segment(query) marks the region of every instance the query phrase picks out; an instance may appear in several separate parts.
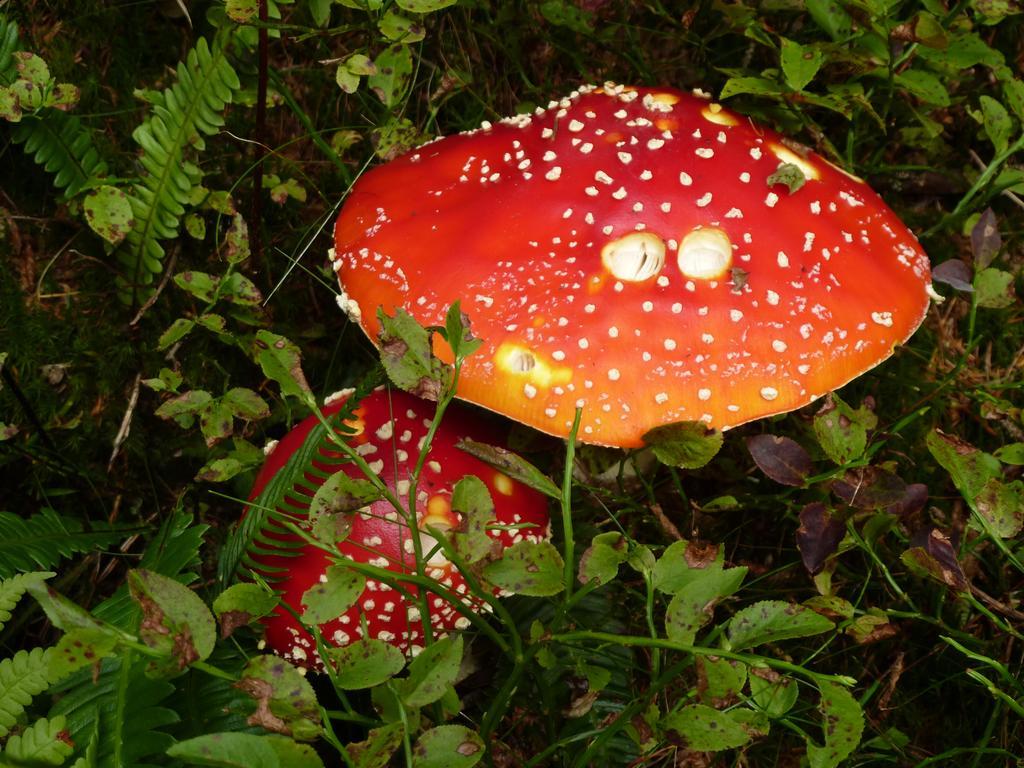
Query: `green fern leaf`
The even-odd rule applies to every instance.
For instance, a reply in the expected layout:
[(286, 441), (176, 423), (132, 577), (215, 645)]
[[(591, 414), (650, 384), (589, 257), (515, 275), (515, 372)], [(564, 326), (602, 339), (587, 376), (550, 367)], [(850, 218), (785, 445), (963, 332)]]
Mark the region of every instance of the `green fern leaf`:
[[(23, 144), (26, 152), (47, 171), (55, 175), (54, 183), (69, 198), (94, 185), (97, 179), (106, 176), (108, 169), (94, 145), (91, 130), (76, 117), (54, 109), (47, 109), (40, 115), (27, 115), (11, 130), (14, 143)], [(11, 55), (20, 48), (17, 24), (0, 16), (0, 85), (8, 85), (16, 79), (17, 71)]]
[[(201, 563), (199, 553), (209, 526), (194, 524), (192, 515), (178, 507), (162, 524), (156, 535), (152, 538), (137, 566), (176, 579), (187, 584), (195, 580), (195, 574)], [(126, 584), (113, 595), (92, 610), (93, 616), (127, 632), (134, 632), (139, 616), (138, 606), (130, 597)]]
[(161, 270), (165, 251), (159, 241), (176, 237), (181, 219), (189, 202), (192, 189), (198, 182), (198, 169), (186, 162), (185, 153), (189, 148), (200, 152), (205, 148), (204, 137), (217, 133), (224, 121), (221, 114), (240, 88), (238, 77), (228, 60), (223, 38), (211, 46), (202, 37), (178, 68), (178, 82), (158, 95), (149, 118), (133, 132), (133, 138), (143, 150), (140, 161), (145, 173), (134, 187), (130, 197), (135, 223), (127, 238), (127, 248), (120, 251), (119, 258), (128, 269), (135, 284), (148, 285)]
[(0, 512), (0, 578), (6, 578), (16, 573), (39, 568), (52, 568), (64, 558), (76, 553), (92, 551), (98, 548), (107, 547), (122, 540), (126, 534), (124, 530), (105, 530), (84, 532), (80, 522), (71, 518), (62, 516), (52, 509), (47, 508), (25, 520), (9, 512)]
[(51, 719), (41, 718), (22, 732), (11, 737), (6, 744), (3, 755), (4, 760), (15, 765), (26, 765), (35, 768), (39, 766), (60, 766), (73, 751), (73, 747), (67, 740), (65, 729), (65, 718), (59, 716)]
[(34, 572), (19, 574), (0, 582), (0, 630), (11, 617), (13, 609), (27, 589), (30, 584), (41, 582), (55, 575), (51, 572)]
[(93, 143), (92, 131), (82, 123), (78, 117), (48, 108), (41, 116), (25, 116), (11, 134), (14, 142), (24, 145), (24, 150), (33, 157), (34, 161), (54, 176), (54, 183), (69, 199), (96, 185), (97, 181), (107, 175), (108, 168)]
[[(302, 546), (281, 526), (284, 521), (305, 518), (313, 495), (304, 491), (310, 485), (304, 478), (317, 477), (322, 482), (345, 462), (322, 424), (315, 424), (300, 448), (268, 483), (247, 510), (245, 516), (223, 545), (218, 566), (218, 589), (224, 589), (231, 584), (240, 566), (251, 564), (251, 554), (287, 556), (299, 553), (290, 551)], [(342, 423), (353, 416), (352, 412), (366, 395), (382, 383), (383, 371), (378, 367), (367, 374), (340, 410), (327, 418), (328, 423), (340, 434), (344, 434)], [(273, 581), (277, 570), (261, 566), (258, 570), (263, 577)], [(288, 497), (304, 502), (297, 505), (289, 502)]]
[(18, 25), (0, 14), (0, 85), (9, 85), (16, 77), (14, 63), (11, 56), (19, 47)]
[(139, 663), (134, 651), (125, 651), (117, 658), (104, 659), (94, 682), (92, 670), (84, 670), (69, 677), (54, 689), (60, 698), (50, 712), (50, 717), (65, 716), (76, 758), (85, 754), (90, 744), (95, 744), (95, 767), (100, 768), (136, 768), (147, 764), (147, 758), (163, 754), (173, 742), (172, 737), (161, 729), (178, 721), (178, 714), (162, 705), (175, 688), (170, 682), (145, 677), (143, 663)]
[(47, 650), (36, 648), (30, 651), (20, 650), (13, 657), (0, 660), (0, 737), (5, 736), (15, 724), (33, 697), (47, 688), (49, 684)]

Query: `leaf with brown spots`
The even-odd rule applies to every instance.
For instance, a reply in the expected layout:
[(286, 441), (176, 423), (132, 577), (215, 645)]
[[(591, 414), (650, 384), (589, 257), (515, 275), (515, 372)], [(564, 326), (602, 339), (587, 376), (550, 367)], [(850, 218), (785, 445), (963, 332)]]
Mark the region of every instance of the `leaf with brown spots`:
[(478, 763), (484, 754), (484, 744), (482, 738), (474, 731), (462, 725), (442, 725), (430, 729), (421, 734), (413, 749), (413, 768), (470, 768)]
[(892, 473), (874, 466), (867, 466), (847, 472), (842, 479), (832, 482), (832, 491), (847, 504), (856, 509), (871, 510), (888, 509), (902, 504), (907, 498), (908, 486), (901, 478)]
[(550, 479), (534, 466), (516, 454), (504, 448), (465, 438), (457, 442), (456, 447), (496, 469), (514, 480), (555, 499), (561, 499), (561, 490)]
[(968, 587), (967, 577), (957, 559), (956, 551), (949, 537), (937, 528), (926, 528), (916, 533), (910, 540), (911, 548), (902, 554), (901, 561), (913, 570), (930, 577), (957, 591), (965, 591)]
[(370, 730), (364, 741), (347, 744), (346, 749), (355, 768), (385, 768), (390, 764), (392, 755), (402, 746), (404, 730), (402, 723), (398, 722)]
[(269, 614), (277, 606), (278, 598), (259, 585), (251, 583), (239, 583), (227, 588), (213, 601), (212, 608), (220, 623), (222, 639), (229, 637), (235, 629), (248, 624), (253, 620)]
[(256, 703), (256, 710), (250, 717), (249, 723), (302, 740), (311, 740), (319, 737), (321, 730), (320, 710), (312, 687), (307, 679), (294, 667), (283, 659), (270, 655), (263, 655), (252, 658), (246, 666), (236, 687), (252, 697)]
[(819, 682), (820, 696), (819, 709), (823, 719), (824, 747), (808, 741), (807, 754), (810, 768), (836, 768), (859, 745), (865, 724), (862, 710), (858, 702), (848, 690), (837, 684), (828, 682)]
[(689, 421), (681, 421), (657, 427), (648, 431), (642, 437), (644, 444), (650, 447), (659, 461), (666, 465), (686, 469), (697, 469), (709, 463), (720, 450), (724, 439), (723, 433), (708, 427), (703, 422)]
[(48, 653), (48, 671), (51, 680), (60, 680), (81, 669), (99, 664), (101, 660), (115, 654), (119, 638), (114, 630), (103, 628), (81, 628), (68, 631)]
[(149, 670), (155, 674), (172, 675), (182, 671), (191, 664), (208, 658), (216, 642), (216, 627), (213, 616), (203, 601), (188, 587), (170, 578), (152, 571), (139, 569), (128, 572), (128, 582), (131, 595), (143, 612), (138, 636), (150, 647), (166, 655), (166, 660), (150, 662)]
[(654, 587), (660, 591), (669, 594), (676, 594), (692, 582), (701, 578), (711, 571), (721, 571), (724, 566), (724, 553), (718, 545), (701, 543), (682, 540), (673, 543), (665, 550), (655, 563), (652, 574)]
[(437, 401), (450, 377), (448, 367), (433, 354), (430, 333), (425, 329), (410, 315), (401, 308), (397, 308), (394, 316), (387, 316), (382, 309), (378, 309), (378, 318), (380, 325), (379, 343), (382, 363), (391, 381), (401, 389), (428, 400)]
[(564, 589), (563, 576), (564, 563), (557, 549), (548, 541), (534, 542), (522, 541), (505, 550), (501, 559), (487, 565), (484, 572), (485, 577), (494, 584), (513, 593), (537, 597), (557, 594)]
[(329, 658), (334, 667), (332, 683), (343, 690), (355, 690), (373, 687), (391, 678), (405, 666), (405, 657), (399, 649), (381, 640), (370, 638), (363, 638), (345, 646), (328, 650)]
[(495, 519), (494, 504), (487, 486), (475, 475), (467, 475), (457, 482), (453, 490), (451, 502), (452, 510), (461, 514), (461, 526), (450, 534), (453, 545), (461, 557), (468, 563), (478, 563), (491, 555), (497, 543), (487, 533), (488, 527)]
[(590, 546), (582, 554), (578, 569), (578, 579), (583, 584), (594, 583), (601, 585), (611, 582), (617, 576), (619, 567), (628, 558), (628, 542), (625, 536), (617, 532), (607, 532), (595, 536)]
[(813, 611), (800, 605), (781, 601), (761, 601), (736, 613), (729, 624), (727, 635), (731, 650), (737, 651), (755, 647), (766, 643), (821, 634), (834, 628), (833, 622)]
[(790, 438), (765, 434), (746, 438), (746, 445), (756, 465), (770, 478), (776, 482), (787, 486), (802, 487), (810, 473), (812, 468), (811, 458), (805, 449)]
[(301, 366), (301, 355), (298, 347), (285, 337), (261, 329), (256, 333), (253, 345), (253, 355), (266, 376), (280, 386), (283, 395), (297, 397), (311, 409), (316, 409), (316, 403)]
[(846, 533), (846, 527), (842, 519), (820, 502), (815, 502), (805, 506), (799, 513), (800, 525), (796, 533), (797, 543), (803, 563), (810, 574), (814, 575), (821, 571), (827, 559), (837, 552), (839, 545)]

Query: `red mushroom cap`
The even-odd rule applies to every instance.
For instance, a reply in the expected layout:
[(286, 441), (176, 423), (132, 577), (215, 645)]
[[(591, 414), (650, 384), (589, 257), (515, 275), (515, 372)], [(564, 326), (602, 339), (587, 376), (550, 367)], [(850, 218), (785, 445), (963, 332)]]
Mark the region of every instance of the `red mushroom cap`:
[[(476, 475), (487, 487), (494, 502), (495, 524), (525, 527), (487, 531), (503, 549), (521, 540), (540, 540), (549, 537), (548, 507), (543, 495), (517, 482), (454, 446), (462, 437), (495, 444), (495, 436), (468, 412), (453, 404), (446, 413), (432, 443), (418, 488), (416, 505), (420, 528), (458, 529), (462, 516), (450, 506), (454, 484), (467, 475)], [(348, 424), (356, 433), (347, 439), (403, 504), (408, 504), (409, 484), (421, 444), (433, 417), (433, 405), (402, 392), (378, 390), (362, 400)], [(319, 625), (325, 641), (340, 646), (363, 637), (361, 621), (365, 617), (369, 637), (383, 640), (414, 656), (423, 645), (423, 628), (418, 606), (410, 604), (403, 594), (384, 582), (369, 581), (356, 603), (338, 618)], [(345, 558), (411, 574), (416, 570), (411, 530), (387, 500), (381, 500), (354, 514), (351, 531), (337, 547)], [(299, 556), (255, 554), (256, 568), (282, 568), (288, 575), (274, 584), (285, 603), (301, 613), (302, 596), (321, 579), (333, 561), (322, 549), (304, 544)], [(265, 622), (267, 644), (272, 650), (297, 664), (318, 669), (322, 667), (312, 636), (281, 606)], [(302, 444), (318, 420), (311, 416), (290, 431), (272, 450), (257, 477), (251, 496), (254, 500)], [(483, 603), (469, 594), (463, 574), (439, 553), (426, 562), (426, 574), (463, 598), (465, 605), (478, 612)], [(435, 638), (468, 626), (470, 621), (448, 601), (435, 595), (429, 598), (431, 627)], [(339, 452), (321, 451), (318, 467), (331, 472), (342, 470), (352, 477), (364, 477), (354, 463), (339, 464)], [(307, 473), (307, 486), (296, 486), (289, 499), (306, 508), (322, 480)], [(425, 555), (437, 544), (423, 529), (419, 533)], [(344, 396), (323, 409), (328, 415), (340, 410)], [(412, 594), (419, 593), (416, 586), (397, 581)]]
[[(425, 325), (443, 324), (446, 309), (458, 299), (485, 345), (465, 362), (458, 395), (556, 436), (568, 434), (576, 407), (583, 407), (581, 441), (635, 447), (648, 429), (673, 421), (702, 420), (722, 429), (804, 405), (876, 365), (912, 334), (926, 314), (930, 286), (928, 261), (913, 235), (867, 185), (818, 156), (712, 101), (666, 88), (626, 88), (609, 84), (602, 88), (585, 87), (544, 109), (434, 142), (362, 176), (338, 217), (333, 258), (343, 289), (339, 302), (373, 339), (379, 332), (375, 309), (404, 308)], [(781, 167), (804, 185), (792, 191), (775, 176)]]

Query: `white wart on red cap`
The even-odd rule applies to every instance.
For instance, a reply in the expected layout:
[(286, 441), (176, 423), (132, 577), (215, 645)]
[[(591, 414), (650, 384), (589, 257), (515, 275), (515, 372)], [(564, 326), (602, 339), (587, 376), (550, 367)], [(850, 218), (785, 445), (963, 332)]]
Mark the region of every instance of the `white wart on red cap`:
[[(462, 515), (451, 508), (453, 486), (466, 475), (476, 475), (487, 487), (494, 503), (496, 524), (514, 527), (487, 531), (501, 549), (522, 540), (541, 540), (550, 536), (546, 498), (455, 447), (456, 441), (466, 437), (495, 444), (495, 436), (479, 423), (479, 418), (452, 404), (433, 440), (418, 488), (416, 505), (420, 531), (413, 532), (390, 504), (383, 499), (354, 514), (350, 533), (338, 546), (343, 557), (395, 571), (398, 583), (415, 595), (417, 587), (401, 582), (400, 574), (416, 572), (412, 535), (419, 536), (425, 554), (436, 549), (436, 542), (425, 530), (429, 525), (442, 530), (459, 529)], [(433, 417), (432, 405), (402, 392), (377, 390), (361, 402), (348, 424), (355, 432), (348, 440), (403, 504), (409, 504), (410, 480), (420, 447)], [(389, 584), (370, 580), (355, 604), (340, 616), (319, 626), (326, 642), (341, 646), (364, 637), (362, 626), (364, 619), (369, 637), (390, 643), (411, 656), (423, 648), (423, 624), (418, 602), (413, 604)], [(252, 560), (271, 577), (284, 602), (301, 613), (302, 595), (323, 579), (332, 561), (322, 549), (302, 543), (298, 557), (256, 553)], [(321, 670), (322, 666), (313, 637), (282, 607), (264, 621), (268, 647), (298, 665)], [(255, 498), (301, 446), (318, 419), (310, 417), (294, 428), (273, 448), (256, 481), (250, 498)], [(462, 573), (441, 554), (435, 553), (425, 563), (426, 575), (461, 597), (463, 607), (478, 613), (485, 605), (469, 593)], [(435, 638), (469, 626), (469, 619), (450, 602), (434, 594), (429, 599), (431, 629)], [(322, 451), (316, 465), (327, 473), (342, 470), (354, 477), (362, 477), (358, 469), (334, 451)], [(295, 486), (288, 498), (297, 506), (307, 508), (321, 480), (309, 473), (304, 484)], [(293, 535), (270, 534), (283, 543), (295, 545), (302, 540)], [(344, 400), (324, 408), (325, 414), (335, 413)], [(285, 578), (271, 572), (273, 568), (281, 568)]]
[[(459, 299), (483, 345), (462, 370), (458, 395), (553, 435), (567, 435), (577, 406), (583, 409), (581, 441), (635, 447), (648, 429), (673, 421), (702, 420), (721, 429), (796, 408), (843, 384), (884, 359), (918, 327), (928, 309), (929, 263), (913, 235), (866, 184), (825, 160), (712, 101), (671, 89), (627, 88), (610, 84), (582, 89), (544, 109), (434, 142), (362, 176), (338, 217), (332, 258), (342, 286), (340, 303), (374, 340), (379, 332), (376, 309), (404, 308), (425, 325), (440, 325), (450, 304)], [(783, 166), (800, 170), (806, 181), (797, 191), (769, 180)]]

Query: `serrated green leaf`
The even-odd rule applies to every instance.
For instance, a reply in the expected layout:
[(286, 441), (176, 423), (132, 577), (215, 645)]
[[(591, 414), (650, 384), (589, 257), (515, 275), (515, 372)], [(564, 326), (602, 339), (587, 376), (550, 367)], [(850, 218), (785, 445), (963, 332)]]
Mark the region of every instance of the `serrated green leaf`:
[[(381, 18), (378, 23), (378, 28), (383, 36), (388, 40), (406, 45), (422, 41), (425, 37), (425, 30), (420, 22), (389, 10)], [(375, 63), (374, 67), (375, 72), (379, 71)]]
[(236, 627), (271, 613), (278, 603), (278, 597), (259, 585), (251, 583), (239, 583), (229, 587), (217, 596), (212, 603), (213, 612), (221, 623), (222, 631), (227, 622)]
[(720, 451), (724, 438), (723, 433), (709, 428), (703, 422), (681, 421), (653, 428), (642, 436), (643, 443), (652, 449), (656, 457), (664, 464), (685, 469), (695, 469), (705, 466)]
[(718, 601), (735, 593), (740, 587), (748, 571), (745, 567), (722, 569), (708, 569), (703, 572), (702, 576), (691, 581), (673, 595), (666, 612), (665, 623), (666, 633), (669, 640), (685, 645), (692, 645), (697, 633), (713, 617), (713, 610)]
[(1018, 466), (1024, 465), (1024, 442), (1018, 442), (1005, 445), (1001, 447), (994, 452), (994, 456), (1003, 463)]
[(833, 41), (846, 41), (851, 34), (853, 26), (853, 20), (841, 4), (833, 0), (805, 0), (805, 6), (809, 14), (816, 24), (830, 36)]
[(836, 464), (843, 465), (862, 456), (867, 444), (867, 432), (877, 426), (877, 418), (873, 412), (863, 406), (855, 410), (833, 393), (828, 396), (819, 412), (815, 415), (813, 425), (819, 443), (826, 454)]
[(977, 304), (982, 307), (989, 308), (1004, 308), (1012, 305), (1016, 299), (1013, 289), (1015, 278), (1012, 273), (990, 267), (977, 273), (973, 282)]
[(478, 763), (484, 754), (484, 742), (476, 732), (464, 726), (458, 725), (442, 725), (430, 729), (421, 734), (413, 748), (413, 768), (470, 768)]
[(751, 669), (749, 675), (749, 684), (752, 698), (755, 704), (759, 707), (770, 717), (776, 719), (781, 717), (788, 713), (796, 703), (799, 694), (799, 690), (796, 682), (790, 678), (782, 676), (769, 669)]
[(786, 80), (790, 87), (797, 91), (802, 91), (812, 80), (820, 68), (824, 60), (824, 55), (820, 48), (813, 46), (804, 46), (782, 37), (780, 58), (782, 70)]
[(83, 668), (98, 664), (102, 659), (114, 654), (120, 638), (114, 630), (105, 628), (82, 628), (69, 630), (49, 652), (49, 675), (52, 681), (58, 681)]
[(460, 479), (453, 489), (451, 504), (452, 510), (462, 514), (462, 522), (460, 528), (451, 534), (452, 542), (456, 550), (466, 563), (478, 563), (491, 553), (494, 541), (488, 534), (488, 526), (495, 520), (494, 503), (487, 487), (477, 476), (469, 475)]
[(663, 718), (660, 724), (662, 728), (673, 732), (683, 739), (688, 749), (699, 752), (712, 752), (739, 747), (750, 741), (750, 735), (743, 726), (728, 714), (702, 704), (696, 704), (685, 707)]
[(220, 282), (219, 278), (208, 273), (191, 270), (175, 274), (174, 281), (177, 286), (204, 302), (213, 303)]
[(1002, 153), (1007, 150), (1013, 130), (1013, 122), (1007, 110), (1001, 103), (989, 96), (983, 94), (979, 99), (984, 130), (989, 139), (992, 143), (997, 153)]
[(297, 346), (286, 338), (262, 329), (256, 332), (255, 345), (255, 357), (265, 375), (277, 383), (285, 396), (294, 396), (298, 398), (312, 410), (316, 408), (316, 402), (301, 367), (301, 355)]
[(809, 741), (807, 747), (807, 756), (811, 768), (835, 768), (853, 752), (859, 744), (865, 724), (862, 710), (854, 696), (846, 689), (836, 683), (820, 682), (821, 699), (818, 707), (824, 721), (825, 746), (820, 746)]
[(112, 186), (104, 185), (90, 191), (84, 198), (83, 207), (86, 219), (91, 229), (110, 244), (117, 245), (123, 241), (134, 225), (134, 219), (131, 205), (124, 191)]
[(233, 426), (233, 408), (221, 401), (212, 401), (199, 410), (200, 427), (206, 443), (207, 447), (212, 447), (232, 434)]
[(393, 45), (379, 54), (374, 61), (377, 73), (368, 77), (368, 85), (386, 107), (396, 106), (403, 98), (413, 71), (412, 53), (407, 45)]
[(917, 69), (910, 69), (896, 75), (894, 79), (896, 84), (925, 103), (941, 107), (947, 107), (950, 103), (949, 93), (939, 78), (932, 73)]
[(184, 338), (193, 330), (196, 324), (195, 321), (187, 318), (178, 318), (160, 335), (157, 341), (157, 349), (163, 351)]
[(367, 479), (352, 477), (343, 469), (329, 476), (323, 484), (316, 491), (310, 504), (309, 513), (311, 518), (316, 519), (324, 515), (335, 516), (332, 541), (340, 541), (344, 539), (351, 527), (351, 513), (365, 507), (382, 498), (383, 490)]
[(378, 318), (381, 324), (380, 341), (381, 360), (390, 379), (401, 389), (426, 399), (436, 401), (448, 380), (447, 366), (434, 356), (431, 345), (430, 334), (410, 315), (401, 308), (397, 308), (394, 316), (388, 316), (378, 308)]
[(676, 594), (693, 582), (703, 578), (709, 573), (723, 570), (724, 552), (718, 545), (704, 545), (683, 540), (673, 543), (664, 551), (655, 564), (652, 573), (653, 586), (660, 591), (672, 595)]
[(410, 707), (423, 707), (439, 700), (456, 679), (463, 655), (463, 639), (461, 635), (438, 640), (425, 649), (410, 663), (407, 677), (399, 686), (399, 694), (403, 702)]
[(335, 685), (344, 690), (354, 690), (372, 687), (384, 682), (402, 670), (405, 665), (405, 657), (399, 649), (383, 641), (365, 637), (341, 648), (330, 648), (328, 652), (335, 671), (331, 678)]
[(821, 634), (834, 628), (834, 622), (803, 606), (782, 601), (761, 601), (736, 613), (729, 624), (727, 635), (731, 649), (736, 651), (754, 647), (766, 643)]
[(606, 532), (595, 536), (591, 544), (581, 556), (578, 571), (578, 579), (583, 584), (595, 583), (601, 585), (611, 582), (618, 574), (619, 566), (627, 560), (629, 553), (628, 541), (625, 536), (617, 532)]
[(505, 550), (500, 560), (488, 564), (484, 570), (485, 577), (494, 584), (513, 593), (531, 596), (548, 596), (557, 594), (564, 589), (563, 576), (564, 562), (557, 549), (548, 541), (536, 542), (522, 541)]
[(138, 636), (149, 646), (167, 656), (166, 661), (151, 662), (151, 669), (159, 674), (172, 674), (182, 671), (191, 664), (208, 658), (216, 641), (216, 625), (210, 610), (196, 593), (172, 578), (144, 569), (137, 569), (128, 572), (128, 582), (132, 597), (140, 606), (143, 616)]
[(555, 499), (561, 499), (561, 491), (547, 476), (532, 464), (516, 454), (502, 447), (489, 445), (464, 437), (456, 443), (456, 447), (493, 467), (517, 482)]
[(995, 479), (990, 479), (974, 499), (974, 507), (980, 516), (986, 520), (992, 533), (1002, 538), (1010, 538), (1016, 536), (1024, 527), (1024, 482), (1018, 479), (1008, 483)]
[(365, 740), (346, 745), (349, 756), (353, 761), (356, 768), (385, 768), (389, 765), (392, 755), (402, 746), (404, 730), (402, 723), (398, 722), (370, 730)]
[(308, 741), (318, 738), (321, 734), (321, 724), (320, 709), (312, 685), (300, 671), (282, 658), (270, 654), (253, 657), (246, 665), (236, 686), (257, 701), (257, 719), (266, 718), (262, 725), (278, 730), (284, 729), (295, 738)]
[(179, 742), (167, 749), (167, 754), (171, 757), (180, 759), (190, 764), (214, 766), (218, 768), (282, 768), (278, 756), (265, 737), (246, 733), (216, 733), (208, 734)]
[(413, 13), (424, 14), (433, 12), (454, 5), (458, 0), (396, 0), (396, 4), (402, 9)]
[(747, 679), (747, 666), (742, 662), (718, 657), (700, 656), (695, 659), (698, 676), (698, 692), (701, 702), (717, 708), (737, 702)]
[(740, 77), (730, 77), (721, 89), (720, 98), (724, 100), (733, 96), (743, 94), (749, 94), (767, 96), (777, 96), (780, 92), (780, 86), (776, 81), (765, 78), (744, 76)]
[(954, 483), (968, 502), (972, 502), (980, 493), (989, 480), (1000, 477), (1002, 470), (999, 461), (992, 456), (979, 450), (957, 438), (934, 429), (926, 437), (926, 445), (933, 457), (950, 475)]
[(366, 578), (354, 570), (341, 564), (327, 567), (324, 581), (319, 581), (304, 593), (302, 599), (303, 610), (302, 617), (309, 624), (320, 624), (336, 619), (353, 605), (365, 588)]
[(227, 406), (235, 416), (250, 420), (258, 420), (270, 416), (270, 411), (265, 401), (254, 391), (248, 388), (236, 387), (227, 391), (221, 398), (223, 404)]

